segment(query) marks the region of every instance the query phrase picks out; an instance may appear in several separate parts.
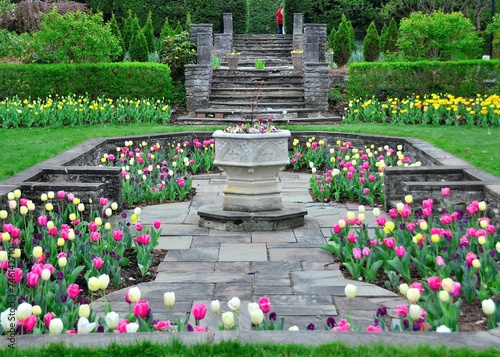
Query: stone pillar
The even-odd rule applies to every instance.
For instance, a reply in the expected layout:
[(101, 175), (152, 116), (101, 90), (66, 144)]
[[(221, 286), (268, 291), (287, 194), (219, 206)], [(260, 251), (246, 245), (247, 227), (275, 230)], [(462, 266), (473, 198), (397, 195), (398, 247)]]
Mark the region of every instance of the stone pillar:
[(225, 33), (221, 34), (214, 34), (214, 40), (215, 56), (219, 57), (222, 61), (225, 58), (226, 54), (232, 51), (232, 47), (233, 42), (232, 39), (232, 35), (231, 35)]
[(223, 13), (223, 33), (226, 34), (230, 34), (232, 37), (233, 33), (233, 22), (232, 13)]
[(319, 62), (325, 62), (325, 54), (326, 50), (327, 34), (326, 32), (327, 28), (325, 24), (305, 24), (304, 27), (304, 62), (308, 62), (312, 63)]
[(212, 37), (212, 33), (197, 33), (197, 64), (202, 65), (207, 65), (207, 64), (211, 65), (212, 61), (211, 59), (213, 46)]
[(321, 63), (318, 62), (314, 63), (304, 63), (304, 97), (307, 107), (317, 108), (319, 111), (326, 112), (328, 108), (329, 75), (328, 65), (325, 62)]
[(194, 65), (194, 64), (185, 65), (185, 78), (186, 100), (186, 106), (191, 115), (193, 115), (196, 109), (209, 107), (209, 97), (211, 85), (212, 73), (212, 63), (203, 65), (198, 64)]
[(299, 50), (303, 49), (303, 17), (304, 17), (302, 13), (294, 13), (293, 32), (293, 49), (295, 50)]
[(212, 37), (213, 31), (213, 25), (211, 24), (190, 24), (189, 27), (190, 37), (190, 41), (194, 43), (195, 44), (197, 44), (197, 35), (200, 33), (209, 33)]

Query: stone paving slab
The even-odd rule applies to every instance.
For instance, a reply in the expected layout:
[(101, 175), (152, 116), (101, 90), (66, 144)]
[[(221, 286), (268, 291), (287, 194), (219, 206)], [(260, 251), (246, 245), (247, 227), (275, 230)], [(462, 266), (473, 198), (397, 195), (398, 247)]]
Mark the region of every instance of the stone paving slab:
[(190, 249), (193, 238), (192, 236), (160, 236), (156, 249), (162, 249), (166, 250), (177, 249)]
[(169, 250), (164, 260), (165, 262), (170, 261), (180, 261), (178, 262), (187, 261), (191, 262), (202, 261), (214, 261), (218, 260), (219, 249), (219, 245), (214, 245), (208, 246), (208, 245), (201, 248), (196, 248), (176, 250)]
[(220, 236), (212, 233), (212, 229), (211, 232), (208, 236), (195, 236), (193, 240), (193, 247), (198, 246), (202, 246), (206, 244), (234, 243), (251, 243), (251, 238), (250, 234), (239, 234), (235, 232), (232, 234), (220, 235)]
[(162, 235), (167, 236), (174, 236), (185, 235), (189, 236), (200, 235), (208, 235), (208, 229), (193, 225), (183, 224), (162, 224), (161, 228), (162, 230)]
[(265, 296), (271, 294), (280, 294), (289, 296), (294, 294), (295, 293), (292, 287), (290, 286), (255, 286), (254, 289), (254, 294), (257, 298), (263, 296)]
[(250, 267), (251, 263), (247, 261), (240, 262), (224, 261), (218, 261), (216, 264), (216, 271), (231, 273), (235, 274), (236, 273), (248, 274), (252, 269)]
[(292, 243), (296, 242), (295, 234), (293, 230), (282, 230), (284, 231), (266, 232), (252, 232), (251, 237), (252, 243)]
[(190, 273), (180, 273), (174, 274), (162, 273), (157, 276), (155, 282), (168, 283), (185, 283), (189, 282), (194, 283), (231, 283), (248, 282), (252, 279), (246, 274), (238, 274), (222, 272), (201, 272), (189, 274)]
[(166, 262), (164, 261), (159, 264), (157, 271), (158, 273), (162, 272), (171, 273), (193, 273), (203, 271), (215, 271), (215, 262), (209, 261), (196, 262), (186, 261), (170, 261)]
[(332, 255), (328, 252), (317, 248), (276, 248), (268, 247), (269, 255), (271, 261), (288, 261), (293, 260), (297, 261), (312, 260), (323, 260), (332, 259)]
[(234, 297), (238, 297), (241, 300), (247, 300), (249, 301), (253, 299), (253, 287), (251, 282), (247, 282), (245, 283), (237, 283), (239, 284), (231, 283), (219, 283), (215, 285), (214, 299), (217, 299), (225, 303)]
[(295, 261), (289, 260), (291, 261), (262, 261), (252, 262), (252, 267), (254, 271), (258, 271), (258, 274), (267, 272), (274, 273), (272, 272), (283, 271), (289, 272), (292, 271), (301, 271), (302, 267), (299, 261)]
[(243, 244), (224, 244), (224, 243), (220, 245), (219, 261), (268, 261), (267, 256), (266, 245), (261, 243)]

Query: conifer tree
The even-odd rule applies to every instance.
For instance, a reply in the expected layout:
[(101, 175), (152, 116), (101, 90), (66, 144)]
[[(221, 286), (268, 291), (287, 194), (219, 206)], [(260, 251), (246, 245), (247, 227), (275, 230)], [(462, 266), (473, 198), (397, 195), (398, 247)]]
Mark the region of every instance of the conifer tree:
[(160, 46), (160, 53), (163, 54), (165, 49), (165, 42), (166, 38), (174, 35), (174, 31), (173, 30), (170, 26), (168, 18), (165, 18), (165, 22), (161, 30), (160, 35), (159, 41), (160, 43), (159, 48)]
[[(115, 17), (114, 13), (112, 13), (112, 16), (110, 20), (110, 29), (112, 33), (118, 40), (119, 45), (122, 49), (122, 53), (125, 53), (125, 50), (122, 36)], [(112, 59), (115, 63), (121, 60), (121, 56), (119, 55)]]
[(132, 61), (141, 62), (148, 62), (148, 53), (147, 42), (143, 32), (139, 24), (138, 18), (134, 17), (131, 25), (132, 37), (130, 44), (129, 53)]
[(380, 51), (381, 53), (385, 53), (386, 44), (387, 42), (388, 28), (387, 24), (384, 23), (380, 33)]
[(152, 19), (152, 13), (153, 12), (149, 11), (147, 19), (144, 26), (142, 30), (144, 35), (146, 39), (148, 51), (150, 53), (155, 52), (156, 48), (155, 44), (156, 40), (154, 35), (154, 31)]
[(350, 20), (349, 21), (343, 13), (342, 16), (342, 21), (346, 21), (345, 22), (347, 25), (349, 36), (349, 41), (350, 51), (351, 53), (356, 50), (355, 33), (352, 23)]
[(376, 61), (379, 57), (380, 49), (380, 42), (379, 35), (375, 26), (375, 22), (372, 22), (367, 29), (367, 33), (364, 39), (363, 44), (363, 50), (364, 60), (368, 62), (372, 62)]
[(129, 15), (124, 20), (122, 34), (124, 50), (128, 51), (130, 47), (130, 43), (133, 36), (132, 27), (132, 25), (133, 19), (131, 10), (129, 10)]
[(385, 45), (384, 52), (398, 52), (397, 44), (398, 38), (398, 27), (394, 18), (391, 18), (389, 25), (387, 37), (387, 41)]
[(350, 33), (349, 26), (346, 19), (343, 15), (342, 20), (336, 33), (335, 32), (333, 48), (334, 53), (333, 58), (335, 63), (340, 67), (346, 65), (351, 55)]

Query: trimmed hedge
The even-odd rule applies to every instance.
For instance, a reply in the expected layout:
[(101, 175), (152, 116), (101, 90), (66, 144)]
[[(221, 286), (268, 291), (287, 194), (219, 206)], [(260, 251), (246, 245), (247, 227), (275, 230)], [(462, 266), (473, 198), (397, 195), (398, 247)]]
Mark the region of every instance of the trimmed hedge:
[(500, 84), (498, 80), (500, 76), (500, 60), (468, 60), (466, 61), (449, 61), (445, 62), (435, 61), (372, 63), (355, 63), (349, 66), (348, 94), (350, 98), (365, 98), (374, 96), (382, 100), (392, 97), (400, 98), (417, 94), (421, 95), (435, 93), (450, 93), (456, 96), (473, 96), (479, 93), (486, 95), (500, 93)]
[(150, 98), (172, 100), (172, 82), (169, 65), (150, 63), (103, 63), (101, 64), (57, 64), (49, 65), (27, 64), (16, 65), (6, 64), (0, 64), (0, 99), (16, 96), (23, 98), (44, 98), (48, 96), (57, 94), (63, 96), (72, 94), (81, 95), (86, 95), (91, 98), (95, 98), (105, 96), (112, 99), (123, 97), (131, 98)]

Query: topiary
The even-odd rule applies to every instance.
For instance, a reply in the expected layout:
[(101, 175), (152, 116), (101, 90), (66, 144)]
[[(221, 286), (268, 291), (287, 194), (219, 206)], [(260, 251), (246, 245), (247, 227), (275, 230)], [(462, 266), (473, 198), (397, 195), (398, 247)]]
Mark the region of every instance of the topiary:
[(152, 15), (151, 10), (148, 14), (148, 16), (142, 31), (146, 39), (147, 44), (148, 52), (151, 53), (156, 51), (155, 45), (156, 41), (154, 34), (154, 32), (152, 20)]
[[(117, 39), (120, 47), (121, 47), (123, 54), (125, 50), (122, 36), (115, 17), (113, 13), (110, 21), (109, 24), (111, 32)], [(113, 62), (117, 62), (121, 61), (121, 56), (119, 55), (112, 58)]]
[(389, 25), (387, 34), (387, 38), (384, 49), (384, 53), (388, 52), (391, 53), (398, 52), (397, 44), (398, 38), (398, 27), (394, 18), (391, 18)]
[(139, 24), (138, 18), (134, 17), (131, 23), (131, 29), (132, 37), (130, 43), (129, 54), (132, 61), (141, 62), (148, 62), (148, 51), (147, 42), (143, 32)]
[(364, 60), (368, 62), (375, 62), (379, 58), (380, 50), (380, 42), (379, 35), (375, 26), (375, 22), (371, 22), (367, 30), (367, 33), (364, 39), (363, 44), (363, 50)]
[(352, 52), (351, 47), (351, 37), (349, 27), (347, 23), (347, 19), (343, 16), (342, 20), (336, 33), (335, 32), (333, 47), (333, 60), (339, 67), (343, 66), (347, 64)]

